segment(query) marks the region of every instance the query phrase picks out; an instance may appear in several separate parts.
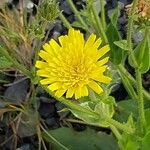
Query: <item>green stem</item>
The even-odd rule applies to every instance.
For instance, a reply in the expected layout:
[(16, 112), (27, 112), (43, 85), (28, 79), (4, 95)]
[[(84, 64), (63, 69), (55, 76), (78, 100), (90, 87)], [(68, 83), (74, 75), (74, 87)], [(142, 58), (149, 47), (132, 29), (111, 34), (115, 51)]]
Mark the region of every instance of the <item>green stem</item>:
[(115, 126), (110, 126), (111, 130), (114, 134), (118, 140), (119, 141), (122, 137), (120, 133)]
[(130, 95), (133, 100), (137, 100), (138, 98), (136, 93), (132, 85), (126, 76), (122, 73), (120, 73), (122, 72), (118, 70), (120, 76), (124, 85), (126, 90), (127, 90), (128, 94)]
[[(130, 83), (131, 81), (131, 83), (135, 88), (137, 86), (137, 82), (136, 81), (132, 76), (121, 63), (118, 67), (117, 65), (117, 69), (121, 72), (120, 73), (125, 75), (123, 76), (126, 76), (129, 81)], [(142, 87), (143, 94), (147, 100), (150, 100), (150, 94), (143, 88)]]
[(131, 8), (129, 16), (129, 19), (127, 31), (127, 40), (128, 46), (130, 50), (131, 57), (134, 65), (135, 65), (136, 68), (138, 65), (135, 58), (132, 48), (133, 48), (132, 45), (132, 33), (133, 23), (134, 15), (136, 8), (136, 7), (138, 0), (133, 0), (132, 8)]
[(90, 32), (90, 31), (87, 25), (84, 21), (80, 15), (80, 14), (76, 8), (73, 2), (71, 1), (73, 0), (67, 0), (67, 1), (74, 13), (77, 18), (87, 31)]
[(133, 20), (134, 15), (136, 8), (136, 7), (138, 0), (133, 0), (132, 6), (129, 14), (129, 19), (127, 31), (127, 42), (130, 49), (132, 49), (132, 43), (131, 38), (132, 40), (132, 34)]
[(105, 5), (104, 3), (105, 1), (104, 0), (100, 0), (101, 12), (101, 16), (102, 24), (105, 31), (106, 29), (106, 24), (105, 11), (105, 7), (104, 9)]
[(101, 35), (101, 33), (100, 33), (96, 23), (95, 20), (95, 18), (93, 16), (93, 12), (90, 11), (89, 16), (89, 20), (91, 21), (91, 25), (92, 25), (95, 31), (96, 35), (100, 37)]
[(71, 24), (69, 22), (61, 12), (59, 15), (59, 17), (64, 24), (66, 28), (67, 27), (68, 29), (72, 28)]
[(92, 10), (95, 20), (96, 23), (98, 28), (103, 40), (104, 40), (104, 43), (108, 43), (107, 37), (105, 32), (103, 28), (103, 26), (97, 13), (93, 5), (92, 4), (91, 9)]
[(141, 73), (137, 68), (136, 73), (137, 86), (138, 98), (138, 105), (139, 109), (138, 107), (139, 114), (140, 124), (141, 132), (144, 133), (146, 124), (145, 116), (144, 111), (144, 102), (142, 88), (142, 78)]

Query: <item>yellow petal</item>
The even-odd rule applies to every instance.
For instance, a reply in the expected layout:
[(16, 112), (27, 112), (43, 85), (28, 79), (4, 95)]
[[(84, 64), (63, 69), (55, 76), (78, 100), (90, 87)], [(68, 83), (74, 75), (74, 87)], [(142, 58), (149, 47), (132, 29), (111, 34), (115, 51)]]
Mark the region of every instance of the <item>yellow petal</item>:
[(50, 85), (48, 87), (49, 90), (54, 91), (61, 88), (62, 84), (61, 82), (56, 82), (54, 83), (53, 83)]
[(43, 85), (45, 85), (50, 84), (56, 81), (56, 78), (45, 78), (47, 79), (43, 79), (39, 82)]
[(60, 43), (62, 47), (65, 47), (67, 43), (68, 39), (69, 38), (65, 35), (66, 36), (61, 36), (57, 39), (59, 39), (59, 43)]
[(98, 66), (95, 68), (94, 69), (89, 76), (89, 77), (93, 77), (94, 75), (94, 77), (102, 74), (106, 71), (107, 67), (107, 65), (103, 65), (103, 66), (98, 67), (100, 66)]
[(35, 67), (40, 68), (44, 68), (48, 67), (48, 64), (46, 62), (40, 61), (36, 61)]
[(102, 83), (110, 83), (112, 79), (109, 77), (102, 75), (99, 76), (94, 78), (93, 79)]
[(87, 86), (83, 86), (81, 89), (81, 96), (88, 96), (88, 90)]
[(98, 53), (97, 58), (99, 59), (100, 58), (107, 53), (110, 49), (109, 45), (106, 45), (104, 46), (98, 50)]
[(75, 93), (75, 99), (79, 99), (81, 96), (81, 87), (77, 87), (79, 88), (76, 88)]
[(60, 89), (55, 92), (55, 96), (59, 98), (63, 96), (63, 95), (66, 91), (66, 89)]
[(44, 60), (47, 61), (47, 62), (51, 60), (50, 57), (49, 53), (46, 52), (42, 50), (37, 54)]
[(42, 70), (38, 70), (37, 72), (37, 76), (46, 77), (50, 77), (49, 73), (50, 75), (49, 71), (47, 71), (43, 69)]
[(102, 39), (100, 38), (98, 38), (94, 44), (93, 47), (96, 49), (99, 47), (102, 42)]
[(68, 36), (71, 40), (74, 36), (74, 34), (75, 30), (72, 28), (71, 29), (70, 28), (68, 32)]
[(43, 49), (51, 55), (53, 55), (53, 51), (50, 45), (46, 43), (43, 45)]
[(58, 52), (60, 49), (61, 48), (59, 44), (53, 39), (52, 38), (49, 42), (50, 46), (53, 48), (54, 52)]
[(97, 62), (97, 65), (100, 66), (101, 66), (107, 63), (109, 59), (109, 57), (105, 57), (105, 58)]
[(97, 93), (99, 94), (103, 92), (103, 89), (94, 81), (90, 81), (88, 84), (89, 87)]
[(70, 98), (74, 96), (73, 95), (75, 91), (76, 90), (72, 87), (68, 89), (66, 94), (66, 98)]
[(96, 35), (95, 34), (91, 34), (89, 38), (87, 40), (85, 44), (85, 49), (92, 46), (93, 45), (96, 38)]

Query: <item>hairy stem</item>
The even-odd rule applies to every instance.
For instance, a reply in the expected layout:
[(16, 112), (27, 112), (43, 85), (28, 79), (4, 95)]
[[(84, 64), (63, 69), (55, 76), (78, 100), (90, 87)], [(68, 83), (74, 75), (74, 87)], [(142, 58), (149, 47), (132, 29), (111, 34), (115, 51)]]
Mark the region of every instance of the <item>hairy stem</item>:
[[(126, 78), (130, 81), (128, 82), (132, 82), (131, 83), (135, 88), (137, 86), (137, 82), (136, 81), (133, 77), (126, 69), (121, 63), (118, 67), (117, 65), (117, 68), (122, 75), (123, 73), (125, 77), (126, 75)], [(142, 87), (143, 94), (147, 100), (150, 100), (150, 94)]]
[(122, 137), (120, 133), (117, 129), (116, 127), (111, 125), (110, 128), (118, 140), (119, 141)]
[(137, 69), (136, 72), (137, 87), (138, 97), (138, 108), (139, 114), (140, 124), (141, 132), (144, 133), (146, 124), (145, 116), (144, 111), (144, 102), (142, 88), (142, 79), (140, 71)]
[(134, 65), (136, 68), (138, 66), (136, 61), (132, 48), (133, 50), (132, 43), (132, 36), (133, 22), (135, 12), (136, 8), (136, 7), (138, 0), (133, 0), (133, 2), (130, 12), (129, 17), (130, 15), (129, 19), (127, 31), (127, 40), (128, 46), (130, 50), (130, 54)]

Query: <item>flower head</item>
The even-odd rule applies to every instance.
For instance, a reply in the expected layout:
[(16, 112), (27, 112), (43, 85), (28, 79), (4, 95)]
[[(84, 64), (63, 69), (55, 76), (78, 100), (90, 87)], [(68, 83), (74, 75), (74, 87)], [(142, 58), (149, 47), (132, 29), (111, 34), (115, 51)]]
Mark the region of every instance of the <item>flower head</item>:
[[(136, 7), (134, 20), (135, 20), (137, 24), (145, 24), (146, 26), (148, 25), (149, 27), (150, 23), (150, 10), (149, 12), (150, 8), (150, 0), (138, 0), (137, 3)], [(128, 5), (126, 7), (127, 13), (128, 15), (131, 10), (131, 8), (133, 4)]]
[(112, 79), (104, 75), (105, 70), (106, 71), (107, 67), (106, 63), (107, 63), (110, 57), (101, 58), (110, 50), (109, 45), (105, 45), (105, 46), (99, 49), (99, 47), (102, 41), (101, 38), (96, 40), (96, 35), (91, 34), (89, 38), (85, 42), (83, 35), (79, 30), (74, 30), (73, 28), (69, 30), (68, 35), (58, 37), (59, 43), (52, 39), (48, 43), (44, 44), (43, 49), (39, 52), (39, 56), (43, 59), (36, 62), (36, 66), (39, 70), (37, 71), (37, 75), (44, 78), (40, 81), (42, 85), (47, 85), (49, 90), (54, 91), (56, 96), (59, 97), (66, 93), (66, 98), (70, 98), (75, 96), (75, 100), (83, 96), (88, 96), (89, 89), (95, 90), (94, 91), (99, 94), (103, 92), (103, 90), (99, 83), (109, 83)]
[(136, 11), (139, 16), (140, 17), (146, 20), (150, 20), (150, 10), (149, 12), (150, 6), (150, 0), (138, 0), (138, 3), (136, 7)]

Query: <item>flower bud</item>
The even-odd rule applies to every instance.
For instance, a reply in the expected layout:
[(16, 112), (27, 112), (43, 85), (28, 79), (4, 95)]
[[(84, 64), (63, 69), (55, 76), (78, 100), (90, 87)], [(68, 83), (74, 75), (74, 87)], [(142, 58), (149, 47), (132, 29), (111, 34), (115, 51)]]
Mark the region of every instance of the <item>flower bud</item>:
[(58, 17), (59, 13), (58, 3), (55, 2), (55, 0), (45, 0), (39, 5), (38, 10), (38, 16), (42, 19), (48, 22), (53, 22), (55, 18), (56, 19)]

